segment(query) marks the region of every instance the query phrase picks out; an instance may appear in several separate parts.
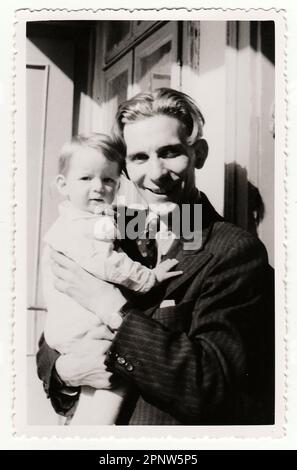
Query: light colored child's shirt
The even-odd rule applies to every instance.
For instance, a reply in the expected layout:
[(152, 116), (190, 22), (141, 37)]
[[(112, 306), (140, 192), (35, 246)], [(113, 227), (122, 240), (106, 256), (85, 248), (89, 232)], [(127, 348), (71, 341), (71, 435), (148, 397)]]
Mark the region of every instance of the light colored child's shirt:
[(54, 279), (50, 264), (50, 248), (57, 250), (75, 261), (83, 268), (97, 277), (103, 286), (99, 286), (101, 295), (101, 301), (98, 307), (111, 314), (119, 311), (126, 301), (120, 290), (113, 284), (121, 285), (138, 292), (147, 292), (156, 284), (155, 274), (151, 270), (137, 262), (132, 261), (125, 253), (114, 251), (114, 241), (117, 235), (117, 230), (112, 209), (105, 209), (103, 213), (96, 215), (75, 209), (67, 200), (59, 206), (59, 216), (44, 238), (45, 246), (43, 257), (43, 289), (48, 312), (45, 327), (45, 338), (49, 345), (61, 353), (67, 353), (72, 343), (85, 335), (89, 329), (98, 324), (98, 319), (95, 314), (82, 307), (69, 296), (61, 293), (54, 286)]
[(117, 229), (114, 218), (114, 211), (110, 208), (104, 208), (104, 212), (96, 215), (75, 209), (67, 202), (63, 202), (59, 208), (60, 216), (52, 226), (45, 237), (45, 242), (53, 248), (63, 253), (74, 260), (85, 269), (99, 278), (112, 283), (121, 285), (131, 290), (144, 293), (149, 291), (156, 284), (156, 279), (152, 270), (131, 259), (123, 252), (114, 251), (114, 242), (118, 235)]

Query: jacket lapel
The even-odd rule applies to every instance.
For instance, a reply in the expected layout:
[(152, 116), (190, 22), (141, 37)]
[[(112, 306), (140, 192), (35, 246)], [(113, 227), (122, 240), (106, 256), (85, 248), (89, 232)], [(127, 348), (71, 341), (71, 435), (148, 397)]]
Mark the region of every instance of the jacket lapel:
[[(213, 255), (202, 248), (194, 251), (190, 250), (185, 250), (183, 244), (183, 240), (179, 240), (179, 245), (177, 249), (174, 256), (179, 262), (179, 263), (175, 269), (183, 271), (183, 274), (177, 277), (172, 279), (167, 288), (164, 298), (165, 299), (169, 298), (173, 292), (183, 284), (187, 282), (194, 274), (194, 273), (199, 272), (206, 263), (211, 259)], [(164, 259), (172, 257), (171, 249)]]
[[(162, 299), (168, 299), (176, 289), (189, 280), (196, 272), (198, 273), (212, 257), (212, 253), (205, 249), (206, 244), (214, 224), (217, 221), (223, 220), (221, 216), (217, 213), (205, 195), (201, 192), (197, 192), (191, 201), (192, 204), (197, 203), (202, 205), (202, 242), (200, 247), (195, 249), (191, 249), (187, 241), (182, 239), (175, 240), (172, 246), (166, 255), (162, 257), (162, 261), (169, 258), (176, 258), (179, 262), (176, 269), (183, 271), (183, 274), (175, 278), (172, 278), (165, 290), (162, 290)], [(133, 259), (145, 265), (145, 258), (142, 258), (136, 245), (134, 240), (123, 237), (120, 244), (123, 250)], [(147, 313), (151, 313), (157, 308), (158, 296), (154, 297), (156, 304), (152, 307), (148, 308)], [(148, 292), (147, 296), (152, 300), (152, 296)], [(131, 298), (131, 293), (127, 294), (127, 298)]]
[(205, 249), (205, 246), (210, 235), (215, 222), (223, 220), (221, 216), (219, 216), (207, 198), (203, 193), (200, 193), (200, 197), (192, 203), (202, 203), (202, 237), (201, 246), (197, 249), (188, 249), (190, 246), (186, 240), (181, 239), (176, 241), (167, 254), (161, 259), (163, 260), (170, 258), (175, 258), (180, 262), (175, 269), (183, 271), (183, 274), (177, 277), (172, 279), (168, 285), (164, 298), (165, 299), (169, 298), (175, 290), (188, 281), (194, 274), (199, 272), (208, 261), (212, 258), (213, 254)]

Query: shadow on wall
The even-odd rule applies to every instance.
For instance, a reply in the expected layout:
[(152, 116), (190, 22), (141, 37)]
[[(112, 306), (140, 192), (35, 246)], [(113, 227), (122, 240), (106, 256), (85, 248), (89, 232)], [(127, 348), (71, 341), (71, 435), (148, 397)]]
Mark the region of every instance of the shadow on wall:
[(251, 183), (248, 179), (247, 169), (234, 162), (225, 165), (225, 189), (224, 216), (227, 221), (239, 226), (256, 236), (258, 236), (258, 228), (261, 221), (263, 221), (265, 214), (265, 208), (263, 200), (258, 188)]

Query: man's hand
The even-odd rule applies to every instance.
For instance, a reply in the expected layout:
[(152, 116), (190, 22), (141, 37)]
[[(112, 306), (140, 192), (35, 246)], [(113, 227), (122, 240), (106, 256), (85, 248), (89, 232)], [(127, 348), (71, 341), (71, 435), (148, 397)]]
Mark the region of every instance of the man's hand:
[(107, 389), (111, 387), (110, 381), (112, 374), (107, 371), (104, 363), (106, 352), (109, 348), (114, 335), (105, 325), (101, 325), (90, 330), (84, 338), (74, 344), (70, 352), (61, 356), (57, 359), (55, 367), (58, 374), (62, 381), (68, 386), (90, 386), (97, 389)]
[(52, 265), (52, 270), (55, 277), (54, 284), (56, 289), (61, 292), (66, 294), (85, 308), (96, 314), (101, 321), (106, 325), (109, 325), (111, 329), (117, 330), (121, 324), (122, 320), (121, 316), (117, 312), (110, 315), (110, 311), (103, 311), (101, 300), (103, 296), (101, 291), (104, 289), (104, 282), (100, 280), (80, 267), (77, 263), (64, 255), (52, 249), (51, 255)]

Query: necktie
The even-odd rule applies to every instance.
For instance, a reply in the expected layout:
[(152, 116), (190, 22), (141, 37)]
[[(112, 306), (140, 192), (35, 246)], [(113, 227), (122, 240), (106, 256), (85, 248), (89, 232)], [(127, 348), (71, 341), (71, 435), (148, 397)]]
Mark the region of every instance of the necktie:
[(155, 267), (157, 262), (158, 253), (157, 248), (157, 244), (155, 239), (151, 239), (145, 238), (146, 239), (141, 239), (137, 241), (137, 244), (140, 252), (143, 258), (143, 264), (149, 268), (151, 269)]
[(138, 239), (137, 244), (139, 251), (142, 256), (144, 265), (151, 269), (155, 267), (157, 262), (158, 255), (158, 251), (155, 236), (157, 232), (158, 228), (159, 219), (156, 215), (152, 217), (148, 217), (144, 234)]

